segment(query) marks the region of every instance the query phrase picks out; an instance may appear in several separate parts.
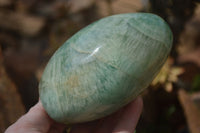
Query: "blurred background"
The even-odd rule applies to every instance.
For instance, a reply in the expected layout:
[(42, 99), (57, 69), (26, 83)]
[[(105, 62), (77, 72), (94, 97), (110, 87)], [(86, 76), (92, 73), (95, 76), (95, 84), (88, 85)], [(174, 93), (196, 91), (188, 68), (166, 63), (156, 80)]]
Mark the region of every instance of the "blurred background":
[(110, 0), (22, 0), (0, 0), (0, 132), (3, 132), (8, 126), (14, 122), (38, 101), (38, 84), (45, 66), (49, 59), (58, 47), (62, 45), (66, 40), (82, 28), (98, 19), (114, 14), (134, 12), (149, 12), (157, 14), (167, 21), (173, 31), (174, 37), (174, 44), (170, 56), (159, 74), (146, 91), (142, 94), (144, 101), (144, 107), (142, 115), (137, 128), (137, 133), (200, 133), (200, 4), (200, 0)]

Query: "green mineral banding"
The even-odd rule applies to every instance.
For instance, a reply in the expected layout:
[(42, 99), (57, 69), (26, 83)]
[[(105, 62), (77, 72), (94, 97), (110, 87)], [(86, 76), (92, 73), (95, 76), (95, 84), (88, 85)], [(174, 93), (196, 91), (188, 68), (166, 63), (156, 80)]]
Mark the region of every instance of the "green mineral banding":
[(129, 13), (110, 16), (99, 20), (93, 23), (81, 30), (64, 43), (55, 53), (50, 60), (45, 69), (39, 85), (40, 99), (45, 109), (51, 118), (58, 122), (69, 124), (86, 122), (98, 119), (113, 113), (133, 100), (150, 84), (165, 62), (171, 50), (173, 37), (170, 28), (164, 20), (154, 14), (144, 13)]

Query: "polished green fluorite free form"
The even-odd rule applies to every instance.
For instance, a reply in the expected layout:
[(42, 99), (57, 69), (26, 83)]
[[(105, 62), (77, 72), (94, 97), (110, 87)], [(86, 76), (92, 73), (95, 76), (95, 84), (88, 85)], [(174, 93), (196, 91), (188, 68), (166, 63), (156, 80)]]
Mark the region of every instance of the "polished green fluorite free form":
[(46, 67), (39, 85), (40, 98), (45, 109), (51, 118), (59, 122), (66, 123), (76, 123), (94, 120), (111, 114), (131, 101), (135, 98), (148, 86), (159, 71), (166, 60), (172, 45), (172, 34), (167, 24), (159, 17), (155, 15), (146, 13), (131, 13), (129, 14), (124, 14), (116, 15), (104, 18), (88, 26), (77, 33), (62, 45), (54, 54)]

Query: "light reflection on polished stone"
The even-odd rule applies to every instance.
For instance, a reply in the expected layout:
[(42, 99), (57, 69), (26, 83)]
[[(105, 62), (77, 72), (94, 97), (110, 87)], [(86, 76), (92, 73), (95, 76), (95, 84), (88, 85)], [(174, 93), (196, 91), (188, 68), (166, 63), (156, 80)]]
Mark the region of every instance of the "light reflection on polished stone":
[(46, 67), (39, 85), (40, 97), (43, 105), (50, 117), (59, 122), (66, 123), (77, 123), (91, 121), (108, 115), (114, 112), (128, 103), (140, 94), (148, 86), (159, 71), (166, 60), (171, 49), (173, 37), (171, 31), (166, 23), (159, 17), (155, 15), (146, 13), (124, 14), (116, 15), (104, 18), (88, 26), (80, 31), (72, 37), (61, 46), (52, 57)]

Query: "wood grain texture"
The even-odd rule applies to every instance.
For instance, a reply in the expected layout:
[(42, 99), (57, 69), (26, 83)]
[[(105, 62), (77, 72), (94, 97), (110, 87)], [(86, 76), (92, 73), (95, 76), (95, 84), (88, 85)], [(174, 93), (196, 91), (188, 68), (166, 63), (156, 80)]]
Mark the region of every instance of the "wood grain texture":
[(62, 45), (53, 56), (46, 67), (39, 86), (40, 90), (40, 97), (43, 104), (48, 113), (54, 120), (65, 123), (76, 123), (94, 120), (110, 114), (128, 103), (141, 93), (151, 82), (158, 72), (166, 60), (171, 48), (172, 40), (172, 34), (167, 24), (159, 17), (152, 14), (142, 13), (137, 13), (133, 14), (124, 14), (107, 17), (92, 24), (81, 30)]

